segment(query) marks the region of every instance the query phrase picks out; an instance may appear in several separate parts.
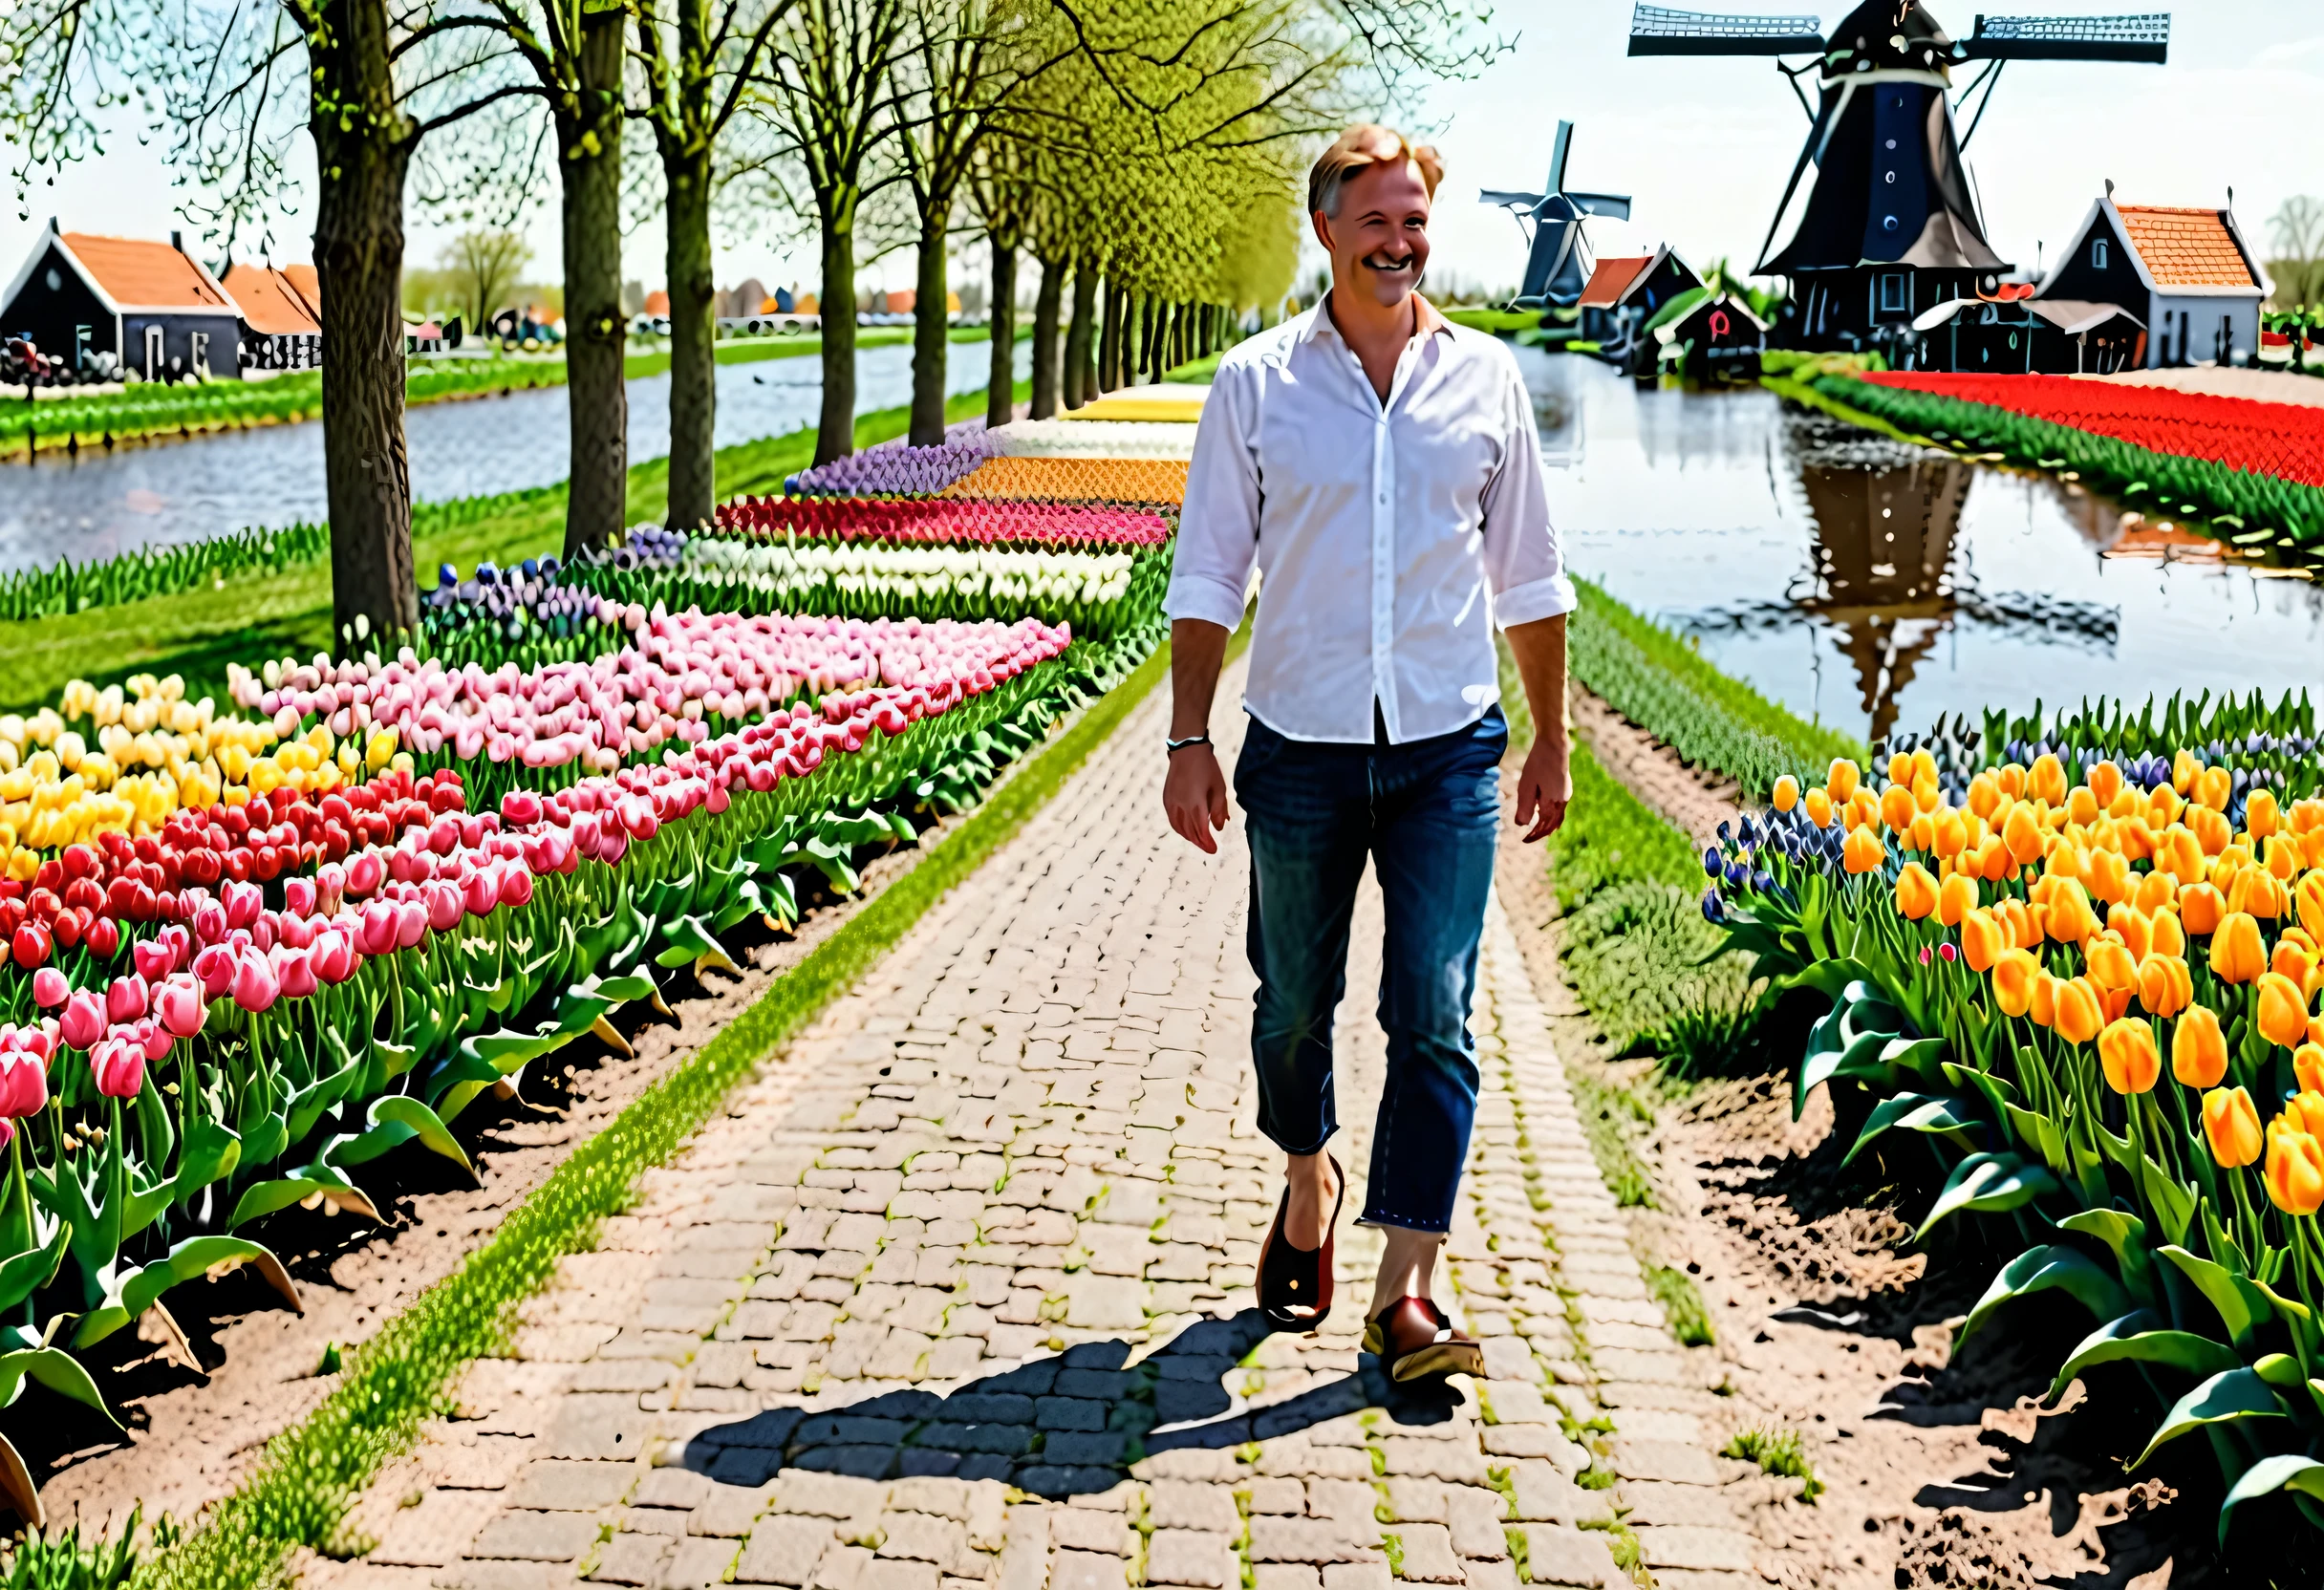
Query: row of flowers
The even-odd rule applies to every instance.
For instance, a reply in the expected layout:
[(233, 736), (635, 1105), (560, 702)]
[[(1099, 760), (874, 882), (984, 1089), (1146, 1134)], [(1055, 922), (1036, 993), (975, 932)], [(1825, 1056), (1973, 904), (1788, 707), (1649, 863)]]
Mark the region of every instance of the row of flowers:
[(2046, 754), (1979, 769), (1955, 806), (1926, 751), (1891, 758), (1879, 789), (1843, 761), (1813, 786), (1783, 779), (1768, 810), (1745, 819), (1707, 851), (1705, 913), (1780, 987), (1815, 989), (1830, 1000), (1795, 1075), (1796, 1108), (1818, 1085), (1853, 1082), (1871, 1094), (1850, 1158), (1916, 1133), (1938, 1153), (1947, 1176), (1920, 1232), (1961, 1213), (2040, 1216), (2058, 1235), (2007, 1262), (1964, 1328), (1969, 1337), (2013, 1299), (2055, 1289), (2090, 1308), (2100, 1323), (2061, 1364), (2052, 1395), (2107, 1363), (2137, 1363), (2170, 1403), (2144, 1454), (2194, 1429), (2212, 1429), (2234, 1506), (2270, 1491), (2324, 1482), (2324, 1278), (2315, 1217), (2324, 1198), (2324, 769), (2307, 756), (2276, 785), (2183, 749), (2136, 763)]
[(1022, 419), (989, 432), (990, 444), (997, 455), (1018, 457), (1075, 457), (1157, 459), (1191, 459), (1196, 425), (1166, 420), (1138, 421), (1048, 420)]
[(1066, 547), (1160, 547), (1171, 538), (1173, 521), (1151, 506), (1123, 506), (1108, 499), (1067, 503), (1027, 500), (744, 498), (720, 506), (716, 528), (755, 535), (905, 545), (972, 546), (1034, 549)]
[(941, 497), (972, 499), (1039, 499), (1051, 501), (1168, 505), (1174, 507), (1183, 504), (1189, 466), (1185, 460), (1081, 457), (1011, 457), (991, 458), (941, 491)]
[[(1998, 404), (1897, 383), (1901, 378), (1822, 375), (1810, 383), (1819, 395), (1909, 433), (2000, 455), (2024, 465), (2074, 473), (2092, 487), (2107, 490), (2159, 518), (2204, 520), (2254, 548), (2271, 546), (2280, 538), (2310, 547), (2324, 541), (2324, 487), (2297, 475), (2243, 467), (2202, 454), (2166, 450)], [(2278, 458), (2274, 466), (2306, 471), (2305, 462)], [(2044, 379), (2014, 376), (2010, 383)], [(2190, 434), (2179, 445), (2200, 445)], [(2258, 458), (2249, 448), (2238, 448), (2239, 455)]]

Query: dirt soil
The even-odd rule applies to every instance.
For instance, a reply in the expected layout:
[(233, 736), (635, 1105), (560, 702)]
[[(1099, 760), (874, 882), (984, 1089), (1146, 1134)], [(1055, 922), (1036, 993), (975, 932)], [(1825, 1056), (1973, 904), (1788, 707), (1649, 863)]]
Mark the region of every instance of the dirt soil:
[[(2221, 1487), (2207, 1450), (2184, 1442), (2135, 1477), (2125, 1472), (2161, 1412), (2130, 1378), (2071, 1386), (2055, 1409), (2040, 1407), (2055, 1367), (2093, 1323), (2074, 1306), (2021, 1305), (1956, 1351), (1959, 1327), (2001, 1263), (2024, 1246), (2007, 1228), (1967, 1222), (1915, 1246), (1910, 1232), (1939, 1188), (1933, 1158), (1896, 1149), (1840, 1167), (1867, 1106), (1819, 1089), (1793, 1120), (1788, 1063), (1805, 1037), (1801, 1013), (1779, 1009), (1755, 1070), (1689, 1086), (1657, 1082), (1650, 1062), (1615, 1060), (1559, 976), (1557, 907), (1539, 850), (1504, 844), (1496, 882), (1567, 1063), (1656, 1106), (1656, 1125), (1630, 1134), (1653, 1182), (1653, 1206), (1626, 1210), (1641, 1260), (1686, 1270), (1701, 1291), (1717, 1341), (1692, 1350), (1706, 1384), (1726, 1397), (1734, 1429), (1798, 1430), (1823, 1493), (1804, 1503), (1799, 1481), (1747, 1472), (1726, 1493), (1763, 1542), (1762, 1571), (1783, 1585), (1872, 1590), (2064, 1584), (2159, 1590), (2167, 1586), (2317, 1582), (2304, 1572), (2221, 1565), (2212, 1547)], [(1606, 735), (1601, 703), (1575, 716), (1607, 768), (1692, 831), (1716, 824), (1706, 782), (1626, 720)]]
[(380, 1204), (382, 1222), (288, 1210), (257, 1231), (288, 1267), (301, 1290), (305, 1314), (293, 1314), (246, 1268), (221, 1280), (180, 1287), (166, 1300), (198, 1363), (189, 1365), (166, 1343), (124, 1330), (82, 1357), (124, 1428), (111, 1430), (80, 1406), (29, 1386), (10, 1429), (41, 1490), (52, 1524), (119, 1529), (135, 1504), (148, 1520), (165, 1513), (184, 1519), (231, 1490), (273, 1435), (307, 1414), (337, 1383), (318, 1372), (329, 1347), (358, 1344), (429, 1285), (451, 1272), (572, 1150), (708, 1039), (910, 866), (919, 852), (899, 849), (868, 863), (863, 892), (845, 902), (823, 895), (795, 936), (740, 928), (724, 939), (742, 972), (675, 979), (670, 1017), (635, 1003), (613, 1018), (635, 1050), (632, 1059), (585, 1035), (525, 1075), (522, 1100), (479, 1099), (458, 1126), (482, 1180), (471, 1182), (453, 1162), (409, 1148), (369, 1166), (360, 1183)]

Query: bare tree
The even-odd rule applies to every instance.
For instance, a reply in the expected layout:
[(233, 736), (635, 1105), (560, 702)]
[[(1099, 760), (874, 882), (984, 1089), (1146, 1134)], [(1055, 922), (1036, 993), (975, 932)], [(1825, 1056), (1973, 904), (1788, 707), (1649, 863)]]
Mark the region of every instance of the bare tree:
[(2278, 266), (2289, 279), (2277, 281), (2278, 294), (2292, 306), (2304, 305), (2324, 294), (2324, 202), (2313, 196), (2299, 195), (2287, 198), (2269, 221), (2270, 243)]
[(481, 332), (507, 291), (514, 288), (531, 258), (531, 248), (519, 233), (509, 229), (477, 228), (458, 234), (440, 254), (440, 268), (474, 331)]

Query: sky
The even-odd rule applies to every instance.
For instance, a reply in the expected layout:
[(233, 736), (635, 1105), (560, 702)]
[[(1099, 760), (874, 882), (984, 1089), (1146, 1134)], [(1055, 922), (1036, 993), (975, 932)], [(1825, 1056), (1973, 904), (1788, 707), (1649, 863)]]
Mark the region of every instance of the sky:
[[(1807, 130), (1807, 119), (1772, 63), (1762, 58), (1627, 58), (1628, 0), (1500, 0), (1494, 30), (1515, 43), (1474, 81), (1443, 85), (1399, 118), (1430, 133), (1447, 165), (1433, 224), (1433, 275), (1514, 288), (1525, 249), (1515, 219), (1474, 202), (1478, 188), (1539, 188), (1559, 118), (1578, 125), (1567, 179), (1577, 188), (1632, 195), (1631, 222), (1591, 221), (1589, 242), (1598, 254), (1646, 250), (1666, 240), (1698, 264), (1729, 254), (1741, 266), (1755, 258)], [(2179, 0), (2168, 65), (2012, 62), (1968, 153), (1992, 243), (2014, 264), (2053, 258), (2111, 178), (2122, 202), (2223, 205), (2231, 187), (2248, 237), (2265, 250), (2268, 218), (2287, 195), (2324, 191), (2324, 11), (2312, 0)], [(0, 211), (0, 278), (11, 274), (53, 213), (69, 228), (164, 238), (181, 200), (158, 149), (118, 135), (102, 159), (64, 172)], [(717, 281), (814, 284), (814, 250), (767, 227), (719, 238)], [(553, 188), (524, 223), (535, 251), (534, 278), (553, 276), (559, 250)], [(1819, 7), (1826, 26), (1846, 13), (1841, 0), (1698, 0), (1698, 9), (1796, 14)], [(452, 230), (416, 213), (407, 220), (407, 265), (432, 266)], [(627, 240), (626, 274), (659, 286), (660, 240), (650, 224)], [(277, 226), (276, 263), (306, 258), (311, 199)], [(2135, 9), (2155, 0), (2036, 0), (2021, 10), (2083, 15)], [(1959, 36), (1972, 32), (1978, 0), (1933, 0), (1936, 17)], [(913, 267), (901, 254), (867, 268), (865, 286), (909, 287)], [(956, 280), (981, 275), (980, 250), (970, 250)]]

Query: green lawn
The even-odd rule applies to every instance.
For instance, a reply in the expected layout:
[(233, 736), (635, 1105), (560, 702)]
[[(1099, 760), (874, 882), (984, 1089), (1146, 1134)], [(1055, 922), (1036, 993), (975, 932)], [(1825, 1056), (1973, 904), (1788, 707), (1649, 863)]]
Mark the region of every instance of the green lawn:
[[(232, 586), (224, 593), (207, 590), (97, 609), (66, 618), (0, 624), (0, 710), (29, 710), (53, 702), (65, 681), (81, 677), (101, 686), (141, 672), (183, 674), (190, 697), (214, 696), (223, 705), (226, 665), (330, 648), (331, 581), (327, 561)], [(423, 590), (440, 564), (449, 562), (465, 571), (484, 558), (506, 565), (561, 548), (566, 494), (561, 486), (459, 504), (457, 525), (430, 531), (423, 506), (414, 550)], [(719, 451), (720, 498), (780, 492), (785, 477), (811, 463), (815, 434), (811, 427)], [(658, 519), (666, 505), (667, 459), (632, 467), (627, 519), (632, 524)], [(910, 415), (901, 407), (864, 415), (857, 421), (858, 447), (903, 434)], [(956, 420), (981, 414), (986, 399), (981, 389), (950, 399), (947, 418)]]
[(1455, 308), (1443, 311), (1445, 318), (1456, 324), (1496, 334), (1540, 329), (1543, 323), (1540, 311), (1505, 311), (1480, 308)]

